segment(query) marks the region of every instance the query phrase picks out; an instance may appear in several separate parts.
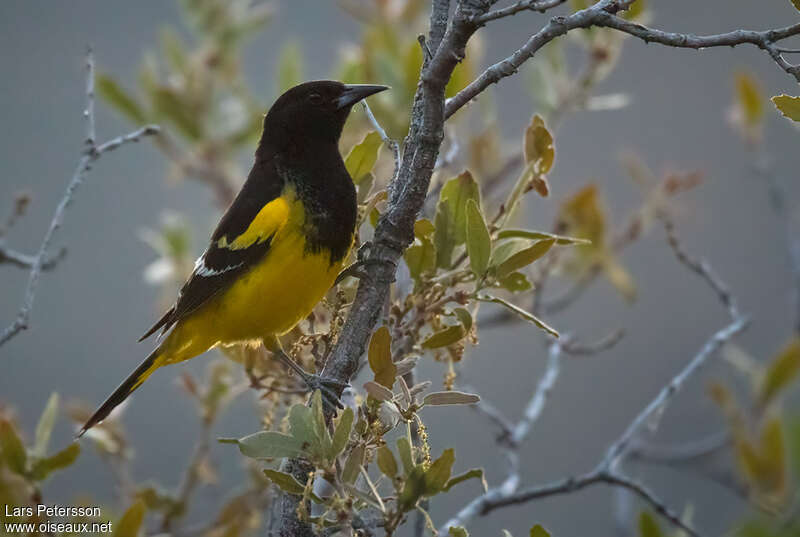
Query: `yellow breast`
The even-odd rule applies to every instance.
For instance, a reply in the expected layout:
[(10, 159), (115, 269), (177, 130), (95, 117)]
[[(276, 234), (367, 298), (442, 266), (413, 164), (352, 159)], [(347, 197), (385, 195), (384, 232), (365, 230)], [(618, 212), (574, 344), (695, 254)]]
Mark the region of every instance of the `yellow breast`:
[(187, 359), (215, 346), (255, 340), (288, 332), (310, 313), (331, 287), (342, 268), (344, 259), (331, 264), (329, 251), (312, 252), (307, 249), (303, 228), (305, 221), (303, 204), (288, 189), (283, 196), (289, 216), (273, 237), (268, 251), (263, 260), (243, 275), (228, 289), (216, 296), (178, 324), (169, 337), (176, 345), (170, 345), (171, 362)]

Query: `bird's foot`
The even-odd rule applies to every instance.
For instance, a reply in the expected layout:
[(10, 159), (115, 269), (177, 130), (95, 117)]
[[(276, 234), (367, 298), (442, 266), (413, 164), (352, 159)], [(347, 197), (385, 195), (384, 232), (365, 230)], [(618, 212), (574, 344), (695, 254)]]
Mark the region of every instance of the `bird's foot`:
[(307, 374), (304, 381), (312, 392), (319, 390), (321, 394), (324, 405), (329, 405), (331, 409), (335, 410), (344, 408), (338, 393), (342, 393), (350, 385), (330, 378), (326, 378), (313, 374)]

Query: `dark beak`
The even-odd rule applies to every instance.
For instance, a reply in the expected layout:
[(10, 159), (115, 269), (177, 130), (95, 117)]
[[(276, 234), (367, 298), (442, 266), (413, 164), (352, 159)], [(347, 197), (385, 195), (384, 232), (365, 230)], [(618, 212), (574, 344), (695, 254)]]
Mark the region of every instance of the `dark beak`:
[(352, 84), (350, 85), (345, 85), (345, 88), (342, 94), (336, 99), (337, 107), (340, 109), (351, 106), (367, 97), (390, 88), (388, 86), (378, 85), (356, 84)]

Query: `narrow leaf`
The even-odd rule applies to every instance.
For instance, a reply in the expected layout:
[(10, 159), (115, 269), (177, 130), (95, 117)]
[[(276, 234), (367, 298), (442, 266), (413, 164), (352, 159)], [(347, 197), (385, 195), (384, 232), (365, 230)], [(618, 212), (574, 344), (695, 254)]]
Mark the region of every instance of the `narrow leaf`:
[(73, 443), (49, 457), (38, 459), (34, 462), (31, 471), (33, 478), (40, 481), (48, 477), (52, 472), (69, 467), (76, 461), (80, 453), (80, 444)]
[(479, 300), (487, 302), (491, 302), (502, 305), (516, 314), (555, 337), (558, 338), (559, 334), (555, 329), (551, 327), (531, 313), (505, 300), (494, 296), (484, 295), (479, 297)]
[(480, 397), (478, 395), (455, 391), (444, 391), (442, 392), (433, 392), (426, 395), (423, 400), (423, 404), (429, 406), (459, 405), (468, 404), (474, 404), (480, 401)]
[(555, 239), (555, 243), (558, 245), (569, 245), (592, 244), (589, 240), (580, 238), (563, 236), (546, 232), (518, 229), (505, 229), (498, 232), (498, 239), (513, 238), (521, 238), (537, 240), (548, 239)]
[(465, 171), (456, 177), (449, 180), (442, 188), (437, 206), (435, 221), (434, 243), (437, 251), (437, 265), (442, 268), (450, 268), (452, 261), (452, 251), (454, 247), (463, 244), (466, 240), (466, 210), (467, 202), (471, 199), (480, 205), (480, 190), (479, 186), (469, 171)]
[[(284, 492), (295, 495), (303, 495), (305, 490), (304, 485), (297, 480), (293, 475), (273, 469), (264, 469), (263, 472), (265, 476)], [(317, 503), (324, 503), (317, 495), (312, 492), (310, 498)]]
[(97, 75), (95, 83), (97, 94), (115, 109), (132, 122), (139, 124), (147, 123), (148, 119), (144, 111), (135, 98), (128, 93), (109, 76), (105, 75)]
[(479, 207), (474, 199), (467, 200), (466, 215), (466, 236), (467, 250), (470, 261), (470, 265), (475, 276), (479, 278), (484, 276), (488, 268), (491, 251), (491, 238), (483, 216)]
[(755, 126), (759, 124), (763, 118), (764, 114), (763, 100), (762, 91), (758, 83), (751, 74), (745, 72), (741, 72), (736, 74), (736, 85), (737, 103), (742, 115), (742, 119), (747, 126)]
[(410, 443), (407, 437), (403, 436), (398, 438), (396, 443), (398, 452), (403, 465), (406, 476), (410, 475), (411, 472), (416, 466), (414, 462)]
[(795, 338), (790, 341), (770, 363), (762, 381), (759, 396), (759, 402), (763, 405), (768, 403), (774, 399), (783, 389), (793, 382), (797, 377), (800, 372), (800, 338)]
[(379, 468), (383, 474), (392, 479), (398, 474), (398, 468), (396, 460), (391, 450), (385, 444), (377, 450), (377, 463)]
[(47, 450), (50, 440), (52, 431), (55, 424), (59, 406), (59, 396), (56, 392), (52, 393), (38, 422), (35, 433), (35, 439), (32, 454), (36, 457), (42, 458), (46, 456)]
[(484, 478), (484, 473), (483, 469), (475, 468), (463, 473), (456, 476), (451, 477), (447, 482), (442, 491), (447, 492), (454, 486), (470, 479), (480, 479), (482, 482)]
[(364, 464), (365, 451), (364, 446), (359, 445), (352, 449), (349, 454), (342, 472), (342, 480), (346, 483), (353, 484), (358, 476), (360, 468)]
[(463, 326), (459, 324), (460, 325), (452, 325), (430, 335), (421, 344), (422, 348), (431, 349), (444, 347), (452, 344), (462, 339), (466, 334)]
[(0, 454), (8, 469), (15, 473), (22, 475), (25, 473), (26, 467), (27, 455), (23, 444), (11, 422), (5, 419), (0, 419)]
[(352, 409), (348, 407), (343, 412), (340, 418), (334, 434), (332, 445), (332, 458), (338, 457), (345, 448), (349, 439), (354, 419), (354, 414)]
[(144, 518), (146, 507), (142, 500), (137, 500), (128, 508), (114, 526), (114, 537), (138, 537)]
[(275, 431), (262, 431), (246, 436), (240, 439), (220, 439), (220, 442), (237, 444), (242, 454), (252, 458), (272, 458), (295, 457), (299, 456), (304, 453), (302, 443), (295, 438)]
[(498, 277), (503, 277), (519, 269), (527, 266), (541, 257), (548, 252), (555, 242), (555, 239), (544, 239), (536, 242), (529, 247), (512, 255), (497, 267), (496, 270)]

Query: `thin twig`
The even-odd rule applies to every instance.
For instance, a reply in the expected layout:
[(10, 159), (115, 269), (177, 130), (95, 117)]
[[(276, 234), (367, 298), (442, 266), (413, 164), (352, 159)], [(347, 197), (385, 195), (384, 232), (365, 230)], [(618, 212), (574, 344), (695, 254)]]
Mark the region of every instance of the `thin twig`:
[[(82, 183), (93, 162), (105, 153), (113, 150), (124, 144), (138, 141), (141, 137), (153, 135), (159, 132), (159, 127), (151, 124), (128, 134), (110, 140), (98, 146), (94, 141), (94, 81), (87, 80), (86, 106), (84, 114), (87, 124), (87, 146), (54, 213), (49, 227), (32, 262), (28, 281), (21, 306), (14, 321), (0, 333), (0, 347), (29, 326), (30, 317), (40, 276), (46, 264), (51, 261), (48, 255), (48, 249), (57, 230), (61, 227), (67, 207), (72, 202), (76, 190)], [(87, 55), (87, 78), (93, 78), (94, 74), (92, 54), (90, 49)]]
[[(22, 253), (4, 246), (0, 243), (0, 264), (6, 263), (20, 268), (27, 269), (32, 268), (36, 260), (36, 256)], [(55, 256), (49, 257), (42, 263), (42, 270), (45, 271), (51, 270), (65, 257), (67, 252), (66, 248), (61, 248)]]
[(569, 15), (555, 17), (513, 54), (489, 67), (461, 91), (447, 101), (445, 114), (448, 118), (491, 85), (516, 73), (523, 63), (534, 56), (537, 51), (552, 40), (574, 29), (597, 26), (611, 28), (637, 37), (648, 43), (652, 42), (678, 48), (690, 48), (699, 50), (708, 48), (746, 44), (754, 45), (766, 51), (781, 68), (800, 82), (800, 66), (794, 66), (785, 61), (774, 43), (792, 36), (800, 34), (800, 23), (782, 28), (762, 31), (737, 30), (730, 32), (705, 36), (667, 32), (626, 20), (613, 14), (624, 6), (613, 0), (602, 0), (592, 6)]
[(394, 160), (394, 166), (393, 179), (396, 177), (400, 166), (400, 150), (399, 143), (395, 140), (389, 137), (385, 130), (376, 119), (366, 100), (362, 100), (361, 103), (369, 120), (376, 130), (384, 143), (392, 151)]
[(474, 22), (478, 24), (484, 24), (491, 21), (514, 15), (522, 11), (535, 11), (542, 13), (564, 3), (568, 0), (521, 0), (513, 4), (504, 8), (491, 11), (482, 16), (476, 18)]
[(739, 317), (739, 312), (734, 298), (727, 287), (725, 283), (721, 281), (707, 262), (703, 260), (698, 260), (690, 256), (683, 248), (677, 236), (674, 225), (671, 219), (662, 213), (660, 216), (667, 234), (667, 240), (669, 244), (679, 261), (692, 271), (705, 280), (708, 285), (712, 288), (728, 311), (730, 317), (734, 319)]

